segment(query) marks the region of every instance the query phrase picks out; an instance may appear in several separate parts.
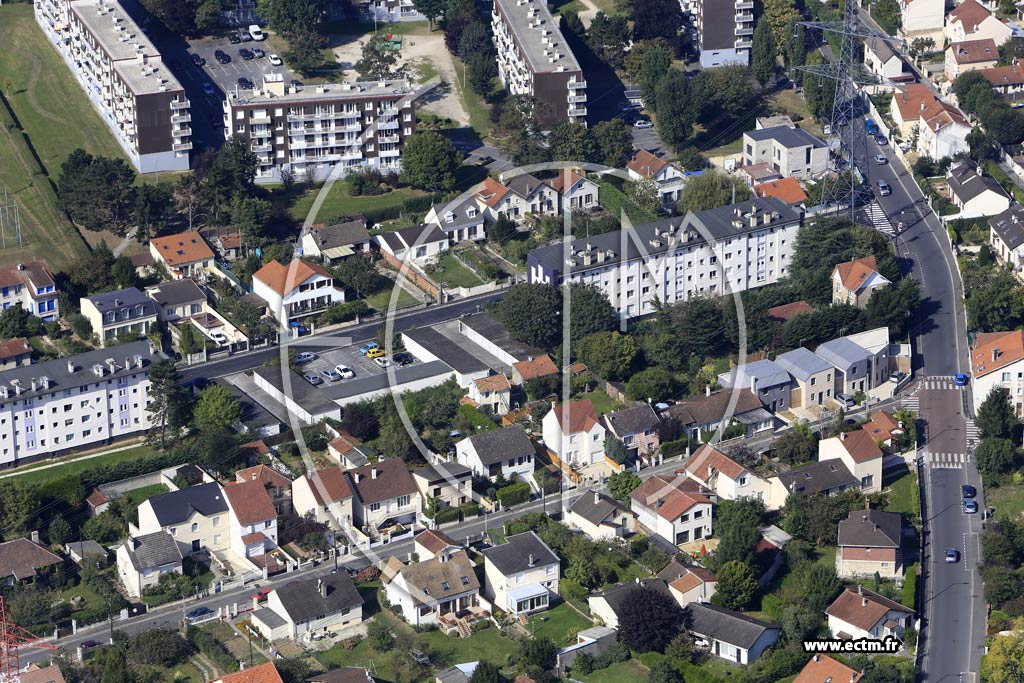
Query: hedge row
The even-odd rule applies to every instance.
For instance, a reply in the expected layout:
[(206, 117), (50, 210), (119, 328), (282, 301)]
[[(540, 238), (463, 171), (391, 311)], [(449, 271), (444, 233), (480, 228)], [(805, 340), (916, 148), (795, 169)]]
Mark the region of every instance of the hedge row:
[(526, 502), (529, 499), (531, 490), (529, 483), (525, 482), (518, 482), (502, 488), (497, 491), (496, 495), (503, 508), (507, 508), (514, 505)]
[(222, 642), (209, 633), (198, 628), (189, 627), (186, 632), (186, 638), (203, 654), (224, 671), (237, 671), (238, 663), (226, 648)]

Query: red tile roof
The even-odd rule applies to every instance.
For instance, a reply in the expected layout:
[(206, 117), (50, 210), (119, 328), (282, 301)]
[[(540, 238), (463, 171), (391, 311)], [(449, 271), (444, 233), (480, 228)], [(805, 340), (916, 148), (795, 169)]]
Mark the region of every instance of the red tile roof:
[(706, 482), (710, 479), (713, 472), (720, 472), (731, 479), (736, 481), (747, 469), (713, 447), (705, 444), (700, 447), (693, 455), (685, 467), (686, 471), (701, 481)]
[(891, 609), (904, 613), (913, 614), (913, 610), (908, 609), (902, 605), (861, 587), (857, 586), (847, 586), (837, 599), (826, 609), (826, 614), (859, 628), (870, 631), (886, 616)]
[(58, 665), (54, 664), (46, 667), (41, 667), (33, 663), (28, 666), (27, 670), (20, 674), (20, 683), (65, 683), (65, 680), (60, 670)]
[(240, 524), (248, 525), (275, 519), (278, 514), (262, 481), (250, 480), (243, 482), (236, 482), (228, 484), (224, 489), (225, 495)]
[(796, 677), (792, 683), (825, 683), (829, 680), (833, 683), (860, 683), (863, 677), (861, 673), (845, 665), (826, 655), (814, 655)]
[(219, 683), (284, 683), (273, 662), (267, 662), (236, 673), (226, 674), (219, 679)]
[(839, 438), (843, 446), (850, 455), (854, 462), (860, 463), (883, 457), (883, 453), (872, 436), (867, 430), (863, 428), (841, 434)]
[(662, 518), (669, 520), (674, 520), (691, 508), (697, 505), (711, 503), (710, 499), (701, 493), (699, 485), (683, 475), (674, 477), (663, 475), (657, 475), (648, 479), (631, 493), (631, 497), (635, 504), (640, 504), (651, 509)]
[(646, 150), (641, 149), (636, 152), (626, 165), (626, 168), (648, 179), (652, 178), (658, 174), (668, 163)]
[(27, 339), (18, 337), (6, 341), (0, 342), (0, 359), (9, 359), (21, 355), (31, 353), (31, 348), (28, 344)]
[(961, 64), (970, 64), (989, 61), (996, 62), (999, 58), (999, 52), (994, 40), (990, 38), (964, 41), (952, 43), (947, 48), (947, 52), (951, 51), (956, 63)]
[(511, 386), (507, 377), (502, 373), (497, 374), (475, 380), (475, 383), (479, 391), (483, 392), (490, 391), (496, 391), (509, 390)]
[(240, 482), (249, 481), (259, 481), (265, 486), (273, 486), (288, 489), (291, 485), (291, 480), (284, 475), (270, 467), (262, 464), (256, 466), (236, 471), (236, 481)]
[(198, 231), (187, 231), (182, 233), (168, 236), (152, 238), (150, 242), (162, 259), (171, 267), (214, 258), (214, 252), (205, 241)]
[(892, 437), (892, 432), (899, 429), (899, 424), (891, 414), (882, 410), (879, 410), (874, 413), (869, 421), (864, 424), (863, 428), (876, 440), (888, 440)]
[(970, 353), (971, 367), (975, 377), (981, 377), (1010, 365), (1024, 358), (1024, 331), (1019, 330), (1007, 332), (980, 333), (975, 340), (975, 344)]
[(877, 265), (874, 255), (865, 257), (838, 264), (833, 268), (833, 274), (838, 273), (843, 287), (850, 291), (855, 292), (859, 290), (863, 284), (872, 274), (877, 272)]
[(94, 508), (98, 507), (109, 502), (109, 498), (99, 489), (95, 487), (85, 501)]
[(330, 467), (316, 471), (310, 475), (305, 475), (316, 501), (321, 504), (340, 501), (352, 497), (352, 491), (343, 471), (338, 467)]
[(791, 205), (795, 205), (803, 203), (808, 197), (796, 178), (792, 176), (770, 181), (756, 185), (752, 188), (759, 197), (774, 197)]
[(483, 188), (477, 191), (476, 198), (491, 208), (495, 208), (505, 196), (509, 193), (509, 189), (497, 181), (489, 177), (484, 180)]
[(795, 316), (801, 314), (808, 314), (813, 313), (814, 308), (804, 301), (798, 301), (770, 308), (766, 312), (768, 317), (783, 321), (786, 321)]
[(293, 260), (286, 266), (273, 259), (253, 274), (253, 278), (260, 281), (277, 294), (284, 296), (315, 275), (319, 275), (329, 278), (333, 278), (330, 272), (318, 264), (308, 262), (300, 260)]
[(999, 66), (978, 70), (994, 87), (1018, 85), (1024, 83), (1024, 59), (1018, 59), (1014, 64), (1006, 66)]
[(552, 375), (558, 373), (558, 368), (547, 354), (532, 359), (518, 362), (512, 365), (518, 372), (524, 382), (533, 379)]
[(991, 16), (991, 12), (975, 0), (965, 0), (961, 4), (947, 14), (947, 23), (951, 24), (959, 22), (963, 25), (965, 33), (973, 33), (977, 26), (981, 24), (984, 20)]
[(554, 190), (560, 194), (571, 188), (580, 180), (585, 177), (575, 171), (575, 170), (561, 170), (556, 177), (552, 179), (549, 183)]
[(422, 546), (431, 552), (436, 554), (445, 548), (451, 546), (462, 547), (447, 535), (441, 531), (428, 529), (418, 534), (414, 539), (416, 543)]
[(669, 583), (670, 587), (684, 593), (695, 588), (703, 583), (717, 581), (716, 577), (713, 573), (701, 568), (689, 568), (686, 573)]
[(597, 422), (597, 415), (591, 400), (579, 400), (552, 407), (561, 426), (563, 434), (571, 434), (589, 431)]

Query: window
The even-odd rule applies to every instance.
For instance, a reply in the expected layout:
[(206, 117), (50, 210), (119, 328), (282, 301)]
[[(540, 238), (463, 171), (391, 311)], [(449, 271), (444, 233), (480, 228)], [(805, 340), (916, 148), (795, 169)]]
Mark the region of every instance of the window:
[(450, 590), (450, 584), (447, 582), (443, 582), (442, 584), (442, 588), (445, 592)]
[(524, 573), (521, 572), (515, 575), (515, 582), (516, 584), (520, 584), (524, 583), (525, 579)]
[(697, 510), (693, 512), (693, 517), (695, 520), (703, 517), (703, 510)]
[(176, 536), (177, 528), (175, 527), (171, 527), (169, 530), (169, 531), (172, 536), (172, 537)]
[(550, 576), (555, 574), (556, 569), (556, 565), (554, 564), (549, 564), (545, 567), (545, 571), (546, 575)]
[(218, 516), (214, 516), (212, 520), (213, 525), (215, 528), (220, 526), (220, 519), (222, 519)]
[(374, 502), (376, 503), (371, 503), (368, 507), (371, 512), (379, 511), (382, 505), (378, 502)]
[(198, 531), (198, 523), (192, 523), (191, 526), (191, 533), (192, 531), (194, 533)]
[(404, 495), (397, 498), (397, 503), (398, 507), (404, 507), (410, 504), (410, 495)]

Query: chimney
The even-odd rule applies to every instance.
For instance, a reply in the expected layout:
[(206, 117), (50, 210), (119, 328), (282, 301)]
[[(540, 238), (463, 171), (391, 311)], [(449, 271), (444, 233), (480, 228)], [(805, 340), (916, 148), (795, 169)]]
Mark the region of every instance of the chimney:
[(35, 530), (31, 532), (31, 541), (34, 543), (39, 544), (40, 542), (40, 535), (38, 530)]
[(600, 500), (601, 500), (599, 491), (595, 490), (594, 493), (594, 504), (596, 505), (600, 504)]
[(528, 557), (528, 567), (530, 567), (531, 568), (535, 566), (535, 557), (531, 552)]
[(994, 347), (992, 351), (992, 362), (995, 362), (998, 358), (1000, 354), (1000, 350), (998, 347)]
[(841, 441), (845, 441), (847, 433), (846, 432), (842, 432), (840, 435), (840, 437)]
[(37, 391), (37, 379), (35, 378), (30, 379), (31, 391), (33, 392)]
[(113, 358), (109, 358), (105, 360), (109, 370), (113, 374), (117, 369), (116, 362)]
[(819, 654), (815, 654), (813, 659), (816, 662), (820, 661), (820, 656)]
[(126, 356), (125, 359), (125, 363), (124, 365), (125, 369), (130, 369), (132, 366), (132, 359), (130, 356)]
[(73, 360), (69, 359), (67, 362), (67, 368), (69, 373), (72, 374), (76, 371), (76, 367)]
[(866, 597), (862, 597), (862, 607), (865, 607), (865, 609), (868, 605), (868, 600)]
[(861, 584), (858, 584), (857, 589), (858, 591), (858, 595), (863, 595), (863, 589)]
[(371, 479), (376, 480), (378, 475), (378, 471), (376, 467), (372, 468), (371, 469)]
[(142, 368), (143, 364), (143, 359), (141, 354), (136, 354), (134, 357), (135, 367), (138, 368)]
[(326, 585), (323, 578), (317, 578), (317, 589), (321, 597), (326, 597)]
[(706, 384), (705, 391), (705, 393), (706, 397), (710, 397), (711, 393), (711, 388), (710, 384)]

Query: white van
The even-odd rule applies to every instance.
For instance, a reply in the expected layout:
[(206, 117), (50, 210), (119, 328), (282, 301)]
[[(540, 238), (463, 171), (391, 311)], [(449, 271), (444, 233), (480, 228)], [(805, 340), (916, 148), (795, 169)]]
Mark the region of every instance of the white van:
[(262, 31), (259, 25), (253, 24), (248, 27), (248, 31), (252, 37), (256, 41), (262, 41), (266, 39), (266, 35)]

